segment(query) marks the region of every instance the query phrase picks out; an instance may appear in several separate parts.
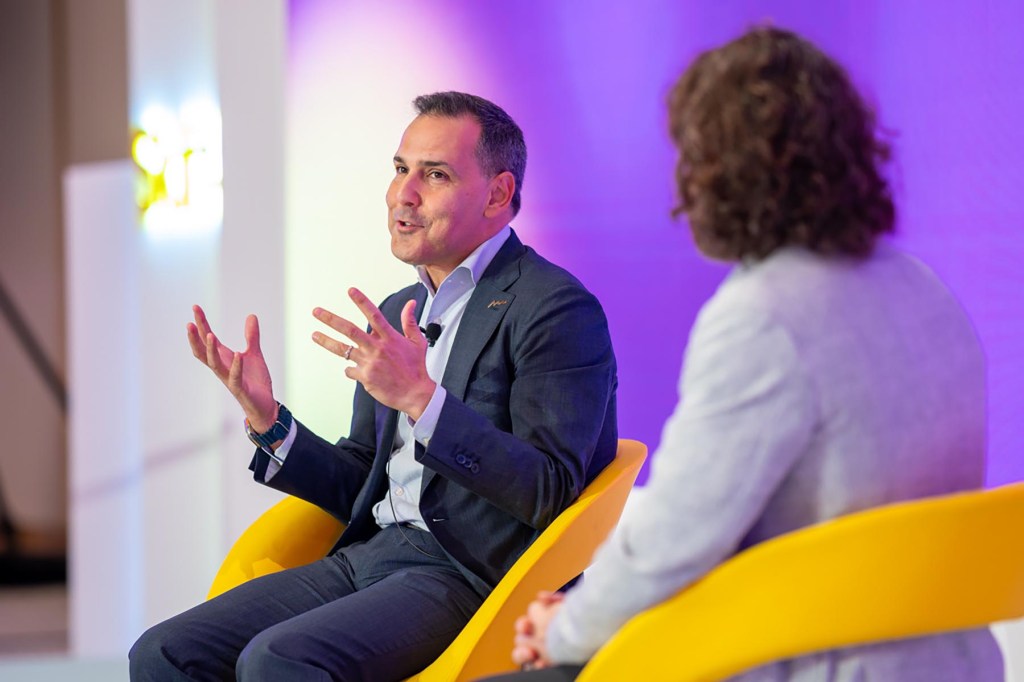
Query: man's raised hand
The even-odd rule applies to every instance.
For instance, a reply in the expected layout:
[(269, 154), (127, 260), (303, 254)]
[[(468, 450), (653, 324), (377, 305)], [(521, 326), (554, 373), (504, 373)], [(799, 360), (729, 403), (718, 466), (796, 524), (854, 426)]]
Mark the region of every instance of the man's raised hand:
[(368, 332), (351, 322), (322, 308), (316, 308), (313, 312), (314, 317), (347, 338), (351, 343), (345, 343), (316, 331), (312, 339), (327, 350), (354, 364), (345, 369), (346, 376), (360, 382), (370, 395), (384, 405), (405, 413), (415, 420), (419, 418), (433, 395), (436, 385), (427, 372), (425, 361), (427, 341), (420, 331), (415, 318), (415, 301), (407, 302), (401, 313), (402, 331), (395, 330), (373, 303), (357, 289), (353, 288), (348, 291), (350, 297), (366, 317), (372, 331)]
[(201, 306), (193, 305), (194, 321), (187, 324), (187, 337), (194, 356), (213, 371), (229, 390), (241, 406), (252, 428), (259, 434), (269, 430), (276, 420), (278, 407), (273, 395), (271, 377), (260, 347), (260, 337), (258, 320), (254, 314), (246, 318), (244, 332), (246, 347), (244, 352), (233, 351), (221, 342), (211, 330)]

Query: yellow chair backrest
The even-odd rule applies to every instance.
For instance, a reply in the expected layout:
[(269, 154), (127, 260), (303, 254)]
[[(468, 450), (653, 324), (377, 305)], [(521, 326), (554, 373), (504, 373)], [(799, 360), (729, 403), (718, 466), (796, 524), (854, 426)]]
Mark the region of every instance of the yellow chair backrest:
[[(647, 453), (647, 447), (638, 441), (620, 440), (615, 458), (582, 493), (579, 499), (559, 515), (517, 561), (488, 597), (457, 638), (435, 662), (413, 679), (425, 682), (465, 680), (514, 669), (510, 659), (513, 624), (539, 590), (556, 590), (587, 568), (594, 552), (616, 523)], [(207, 598), (212, 598), (252, 578), (318, 560), (327, 554), (340, 537), (345, 525), (313, 505), (290, 496), (273, 506), (253, 523), (232, 546), (213, 582)]]
[(673, 682), (716, 682), (756, 666), (817, 651), (984, 626), (994, 622), (1024, 616), (1024, 544), (1020, 540), (1024, 519), (1024, 482), (990, 490), (967, 492), (894, 504), (852, 514), (774, 538), (738, 554), (671, 599), (633, 618), (600, 650), (584, 669), (576, 682), (639, 679)]

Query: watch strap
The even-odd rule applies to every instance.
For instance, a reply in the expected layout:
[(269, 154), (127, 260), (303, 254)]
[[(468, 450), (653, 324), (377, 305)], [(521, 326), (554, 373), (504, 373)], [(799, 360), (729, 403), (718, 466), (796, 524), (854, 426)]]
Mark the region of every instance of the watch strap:
[(247, 435), (253, 444), (268, 454), (273, 456), (272, 444), (285, 439), (289, 433), (293, 422), (292, 414), (282, 403), (278, 403), (278, 412), (276, 421), (268, 430), (262, 433), (255, 432), (247, 419), (245, 425)]

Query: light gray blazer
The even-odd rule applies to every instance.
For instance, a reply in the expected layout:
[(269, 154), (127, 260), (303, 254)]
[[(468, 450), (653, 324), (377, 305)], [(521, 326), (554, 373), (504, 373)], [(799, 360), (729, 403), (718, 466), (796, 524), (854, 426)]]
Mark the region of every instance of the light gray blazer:
[[(698, 315), (685, 355), (678, 406), (665, 427), (648, 485), (632, 495), (623, 519), (549, 629), (548, 644), (556, 661), (583, 662), (632, 615), (672, 595), (742, 548), (800, 527), (877, 505), (983, 486), (985, 466), (985, 373), (983, 353), (967, 317), (946, 287), (920, 262), (882, 244), (868, 260), (821, 257), (799, 248), (784, 248), (762, 262), (737, 266)], [(930, 638), (836, 651), (766, 666), (736, 678), (745, 682), (850, 682), (864, 680), (979, 682), (1003, 679), (1000, 653), (988, 629)], [(685, 641), (676, 655), (685, 656)]]

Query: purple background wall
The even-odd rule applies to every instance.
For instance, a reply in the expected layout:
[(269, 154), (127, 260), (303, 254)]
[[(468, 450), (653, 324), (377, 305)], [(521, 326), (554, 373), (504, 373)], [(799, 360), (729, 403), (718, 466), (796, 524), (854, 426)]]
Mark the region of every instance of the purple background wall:
[[(435, 0), (429, 4), (381, 3), (363, 59), (339, 58), (334, 68), (372, 70), (376, 88), (387, 89), (405, 59), (429, 66), (432, 50), (456, 48), (470, 66), (444, 87), (474, 91), (503, 105), (523, 127), (530, 149), (522, 215), (513, 224), (526, 241), (579, 276), (605, 304), (620, 365), (620, 434), (657, 445), (662, 424), (674, 405), (682, 351), (695, 314), (725, 273), (724, 267), (702, 261), (690, 243), (685, 225), (671, 221), (673, 152), (665, 131), (664, 99), (674, 80), (697, 52), (730, 39), (755, 22), (768, 21), (804, 34), (842, 62), (879, 110), (882, 124), (895, 133), (896, 161), (892, 168), (900, 214), (898, 243), (930, 264), (960, 297), (976, 324), (990, 362), (990, 485), (1024, 478), (1024, 234), (1024, 211), (1021, 207), (1024, 91), (1024, 3), (1016, 1), (886, 2), (879, 0), (816, 0), (491, 3)], [(290, 7), (290, 79), (316, 77), (319, 88), (331, 89), (331, 27), (347, 30), (368, 11), (362, 3), (331, 0), (292, 0)], [(338, 97), (336, 107), (374, 106), (372, 101)], [(394, 34), (381, 24), (402, 28)]]

